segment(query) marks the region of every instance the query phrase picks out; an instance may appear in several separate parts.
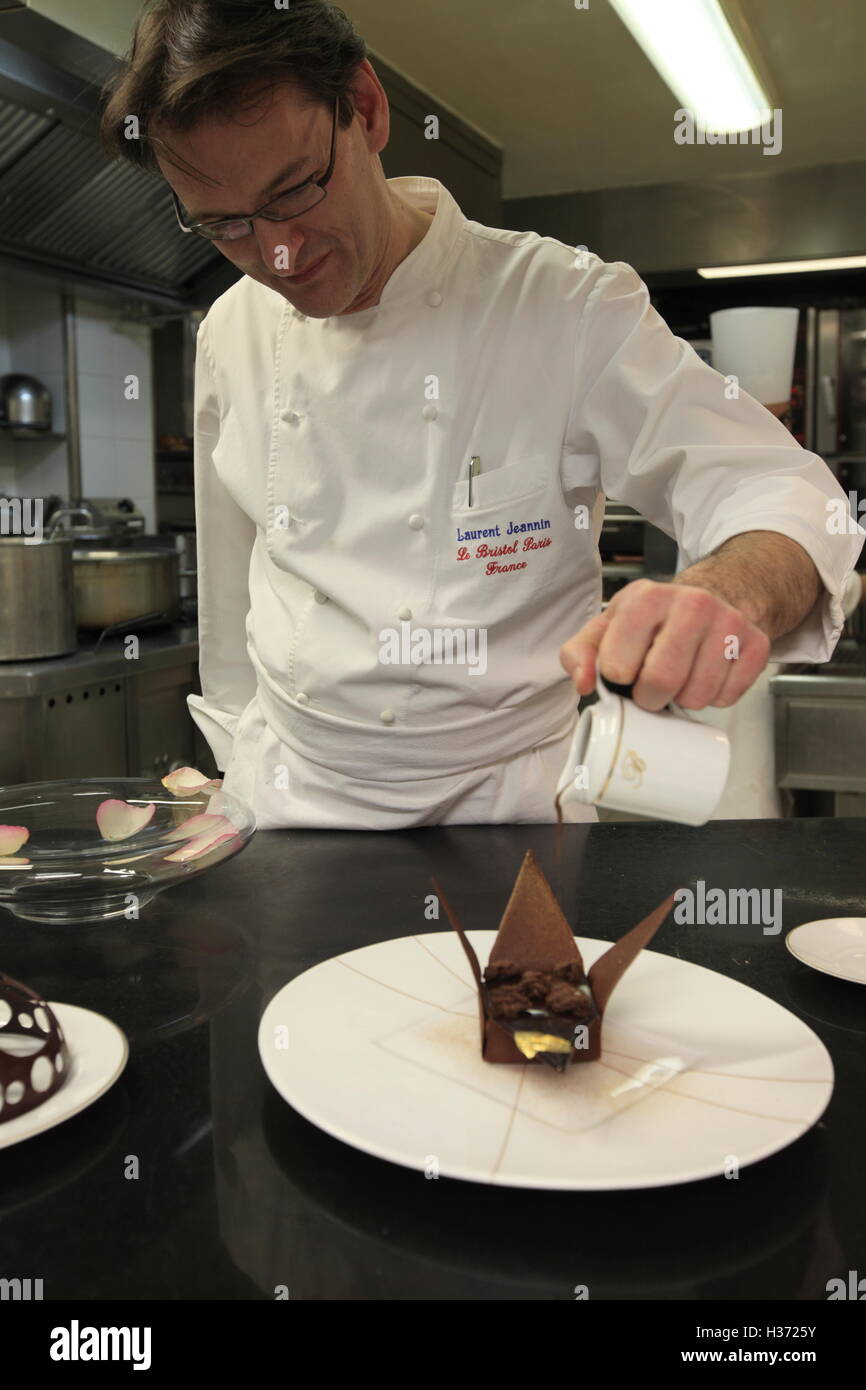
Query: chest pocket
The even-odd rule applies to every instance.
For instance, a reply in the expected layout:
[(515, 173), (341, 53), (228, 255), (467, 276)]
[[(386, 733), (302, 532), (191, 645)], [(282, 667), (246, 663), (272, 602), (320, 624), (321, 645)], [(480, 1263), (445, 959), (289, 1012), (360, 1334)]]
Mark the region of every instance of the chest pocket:
[(470, 508), (468, 497), (469, 490), (468, 477), (455, 484), (452, 491), (452, 512), (479, 514), (487, 510), (543, 492), (548, 488), (550, 481), (549, 470), (541, 463), (532, 464), (518, 463), (479, 473), (472, 481), (472, 504)]
[(450, 530), (440, 557), (440, 582), (448, 613), (460, 621), (489, 623), (504, 620), (535, 604), (568, 563), (566, 552), (568, 518), (562, 499), (558, 476), (547, 460), (531, 459), (478, 474), (472, 481), (472, 507), (468, 495), (468, 480), (466, 476), (451, 487)]

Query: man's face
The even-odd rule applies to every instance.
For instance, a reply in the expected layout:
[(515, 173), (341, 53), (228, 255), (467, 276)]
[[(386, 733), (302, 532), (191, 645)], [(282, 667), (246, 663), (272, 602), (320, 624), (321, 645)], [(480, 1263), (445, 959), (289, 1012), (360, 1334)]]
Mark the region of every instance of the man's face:
[[(349, 128), (337, 128), (334, 169), (324, 198), (309, 211), (281, 223), (257, 218), (251, 233), (237, 240), (213, 242), (219, 251), (245, 274), (283, 295), (290, 303), (312, 317), (327, 317), (362, 307), (381, 254), (383, 210), (374, 195), (373, 164), (379, 143), (368, 125), (362, 128), (357, 118)], [(180, 200), (189, 221), (255, 211), (279, 193), (295, 187), (309, 177), (324, 177), (329, 159), (334, 107), (311, 103), (295, 89), (282, 85), (231, 118), (208, 118), (189, 132), (158, 132), (175, 153), (214, 182), (197, 178), (159, 154), (159, 167)], [(325, 255), (323, 265), (303, 284), (296, 277)]]

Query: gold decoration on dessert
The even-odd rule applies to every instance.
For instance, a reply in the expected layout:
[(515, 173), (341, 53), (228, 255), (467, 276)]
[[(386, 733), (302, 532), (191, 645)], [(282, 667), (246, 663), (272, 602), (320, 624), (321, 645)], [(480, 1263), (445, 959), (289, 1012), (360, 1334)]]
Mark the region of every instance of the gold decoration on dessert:
[(570, 1053), (572, 1049), (572, 1043), (567, 1039), (558, 1036), (529, 1031), (515, 1031), (512, 1036), (516, 1045), (522, 1054), (531, 1060), (538, 1052)]

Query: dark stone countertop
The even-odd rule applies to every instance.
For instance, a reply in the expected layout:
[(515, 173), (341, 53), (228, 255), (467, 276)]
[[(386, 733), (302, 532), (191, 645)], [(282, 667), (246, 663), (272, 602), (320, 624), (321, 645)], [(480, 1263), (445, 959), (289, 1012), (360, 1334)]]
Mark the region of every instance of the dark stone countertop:
[[(636, 822), (566, 828), (563, 878), (556, 873), (553, 826), (433, 828), (400, 834), (261, 831), (238, 857), (163, 894), (132, 921), (63, 931), (20, 922), (0, 910), (0, 968), (55, 999), (92, 1008), (112, 1017), (130, 1037), (131, 1059), (117, 1085), (89, 1109), (53, 1130), (0, 1152), (0, 1276), (43, 1278), (45, 1299), (272, 1299), (276, 1285), (287, 1285), (292, 1299), (572, 1300), (576, 1284), (589, 1284), (591, 1299), (826, 1299), (826, 1280), (866, 1268), (866, 1208), (862, 1196), (866, 1108), (866, 994), (863, 987), (812, 972), (787, 953), (783, 933), (804, 920), (866, 913), (866, 820), (806, 820), (717, 822), (700, 829)], [(836, 1068), (836, 1089), (822, 1121), (787, 1150), (725, 1178), (637, 1192), (567, 1193), (515, 1190), (423, 1176), (356, 1151), (311, 1126), (278, 1097), (262, 1070), (255, 1040), (262, 1009), (285, 982), (319, 960), (377, 941), (446, 927), (423, 917), (433, 873), (469, 927), (495, 929), (525, 849), (533, 847), (579, 934), (613, 940), (679, 885), (783, 888), (784, 924), (780, 935), (765, 935), (760, 928), (663, 925), (652, 946), (743, 981), (803, 1018), (826, 1043)], [(136, 1156), (139, 1178), (124, 1176)]]

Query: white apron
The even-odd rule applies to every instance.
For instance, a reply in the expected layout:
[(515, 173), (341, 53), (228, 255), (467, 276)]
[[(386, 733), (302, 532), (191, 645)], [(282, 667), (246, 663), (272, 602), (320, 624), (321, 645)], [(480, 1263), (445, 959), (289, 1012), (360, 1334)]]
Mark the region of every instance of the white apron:
[[(255, 696), (241, 718), (224, 787), (254, 809), (259, 829), (297, 827), (396, 830), (422, 826), (457, 824), (531, 823), (553, 822), (555, 789), (568, 754), (574, 719), (570, 715), (564, 730), (531, 749), (504, 760), (455, 775), (437, 775), (386, 782), (369, 775), (343, 775), (284, 746), (265, 721)], [(566, 822), (597, 821), (595, 807), (567, 804), (562, 815)], [(435, 766), (435, 744), (430, 747), (431, 766)]]

